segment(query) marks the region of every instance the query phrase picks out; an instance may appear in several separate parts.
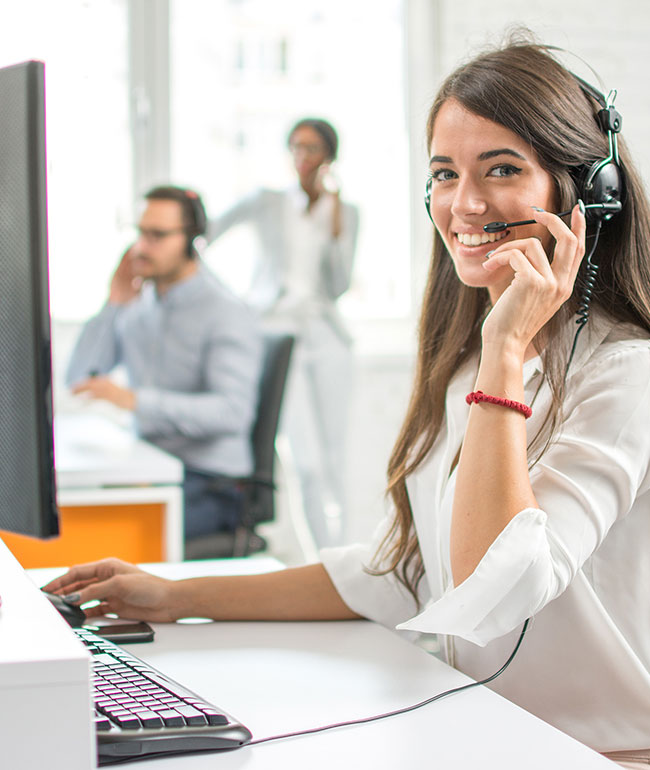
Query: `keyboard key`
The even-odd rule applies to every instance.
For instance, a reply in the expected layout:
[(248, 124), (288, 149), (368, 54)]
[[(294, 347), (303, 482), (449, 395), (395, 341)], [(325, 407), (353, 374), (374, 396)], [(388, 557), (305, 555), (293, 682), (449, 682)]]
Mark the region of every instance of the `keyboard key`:
[(94, 724), (95, 730), (100, 731), (110, 731), (113, 726), (110, 720), (105, 717), (99, 717), (94, 719)]
[(201, 712), (206, 716), (210, 725), (223, 725), (228, 723), (226, 716), (220, 713), (214, 709), (206, 707), (198, 707)]
[(159, 717), (164, 721), (165, 725), (172, 726), (181, 726), (185, 724), (183, 717), (176, 711), (171, 709), (166, 709), (157, 712)]
[(183, 717), (188, 725), (203, 725), (208, 724), (207, 716), (195, 708), (189, 705), (182, 705), (175, 708)]
[(123, 692), (137, 698), (146, 697), (146, 692), (142, 690), (138, 687), (132, 686), (127, 686), (123, 688)]
[(138, 718), (134, 715), (130, 713), (125, 714), (127, 715), (111, 715), (111, 717), (116, 724), (123, 729), (138, 729), (142, 726)]
[(103, 700), (99, 701), (95, 701), (95, 706), (98, 711), (107, 713), (111, 710), (121, 708), (119, 704), (113, 701), (108, 701)]
[(154, 711), (134, 711), (134, 713), (145, 728), (151, 728), (162, 727), (164, 723), (162, 719)]
[(125, 696), (121, 698), (117, 694), (114, 699), (116, 703), (118, 703), (125, 708), (129, 708), (131, 706), (138, 706), (138, 701), (125, 695)]

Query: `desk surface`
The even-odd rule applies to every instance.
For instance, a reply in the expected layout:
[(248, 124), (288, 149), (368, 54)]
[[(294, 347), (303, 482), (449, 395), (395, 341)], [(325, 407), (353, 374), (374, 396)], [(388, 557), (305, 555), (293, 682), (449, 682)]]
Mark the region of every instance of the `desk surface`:
[[(389, 630), (364, 620), (322, 623), (199, 623), (157, 624), (155, 643), (130, 646), (131, 651), (239, 718), (259, 738), (372, 715), (416, 703), (436, 693), (470, 681), (464, 676)], [(482, 686), (408, 713), (373, 723), (252, 746), (228, 753), (152, 760), (131, 765), (152, 770), (198, 769), (249, 770), (276, 768), (330, 769), (334, 762), (346, 770), (353, 767), (382, 769), (431, 767), (452, 770), (459, 768), (547, 770), (551, 768), (613, 768), (609, 761)], [(252, 571), (276, 568), (278, 563), (253, 559), (224, 562), (155, 565), (154, 571), (171, 577)], [(33, 571), (35, 579), (49, 576), (43, 571)]]
[(133, 432), (101, 415), (90, 413), (56, 414), (54, 422), (55, 450), (55, 462), (58, 487), (64, 489), (103, 487), (118, 487), (146, 485), (169, 485), (180, 484), (183, 479), (183, 466), (181, 461), (136, 436)]

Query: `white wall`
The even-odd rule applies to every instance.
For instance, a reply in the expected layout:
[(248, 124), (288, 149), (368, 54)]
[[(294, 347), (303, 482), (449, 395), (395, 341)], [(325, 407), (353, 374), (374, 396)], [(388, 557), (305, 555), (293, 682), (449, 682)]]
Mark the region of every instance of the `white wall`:
[(497, 42), (508, 25), (524, 23), (536, 33), (542, 42), (562, 47), (576, 55), (563, 57), (564, 64), (598, 88), (598, 79), (580, 59), (593, 67), (602, 79), (602, 88), (606, 91), (613, 88), (618, 90), (617, 106), (623, 117), (623, 133), (647, 179), (650, 179), (650, 148), (646, 139), (650, 133), (650, 92), (647, 87), (650, 50), (648, 35), (650, 28), (650, 5), (636, 0), (618, 0), (614, 3), (603, 0), (546, 0), (540, 3), (525, 3), (520, 0), (495, 0), (489, 3), (479, 0), (440, 0), (439, 28), (434, 38), (440, 51), (440, 61), (443, 72), (447, 73), (469, 54), (491, 41)]

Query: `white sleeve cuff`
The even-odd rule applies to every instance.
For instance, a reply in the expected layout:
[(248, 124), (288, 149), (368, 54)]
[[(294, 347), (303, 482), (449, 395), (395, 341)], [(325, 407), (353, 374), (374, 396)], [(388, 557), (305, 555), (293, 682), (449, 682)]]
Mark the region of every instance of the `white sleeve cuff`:
[[(356, 545), (334, 548), (325, 548), (320, 551), (320, 558), (336, 589), (347, 606), (361, 616), (379, 623), (393, 630), (401, 622), (412, 616), (416, 609), (416, 603), (405, 587), (399, 582), (393, 572), (379, 576), (368, 573), (364, 568), (371, 564), (374, 554), (372, 547)], [(423, 578), (420, 585), (424, 587), (425, 579)]]
[(557, 580), (552, 571), (548, 535), (546, 528), (547, 515), (539, 509), (527, 508), (512, 519), (492, 544), (470, 576), (457, 587), (451, 586), (443, 596), (413, 618), (396, 626), (400, 629), (457, 636), (483, 647), (492, 640), (508, 633), (543, 606), (548, 600), (549, 593), (555, 594)]

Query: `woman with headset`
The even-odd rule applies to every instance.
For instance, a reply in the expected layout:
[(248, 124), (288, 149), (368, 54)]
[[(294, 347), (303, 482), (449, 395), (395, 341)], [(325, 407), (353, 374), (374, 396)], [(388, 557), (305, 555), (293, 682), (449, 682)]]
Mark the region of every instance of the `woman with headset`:
[(322, 551), (322, 563), (268, 575), (167, 582), (114, 559), (77, 567), (48, 587), (81, 602), (102, 598), (93, 615), (107, 610), (140, 619), (173, 620), (186, 615), (207, 615), (214, 618), (317, 619), (369, 618), (394, 628), (438, 634), (447, 662), (479, 680), (499, 668), (529, 627), (511, 666), (490, 687), (627, 768), (650, 763), (650, 603), (647, 599), (650, 547), (650, 206), (619, 132), (621, 119), (610, 102), (560, 64), (551, 49), (517, 38), (504, 47), (478, 56), (446, 78), (431, 110), (427, 126), (431, 163), (426, 205), (435, 226), (433, 256), (422, 309), (418, 360), (412, 399), (388, 467), (390, 510), (373, 543)]

